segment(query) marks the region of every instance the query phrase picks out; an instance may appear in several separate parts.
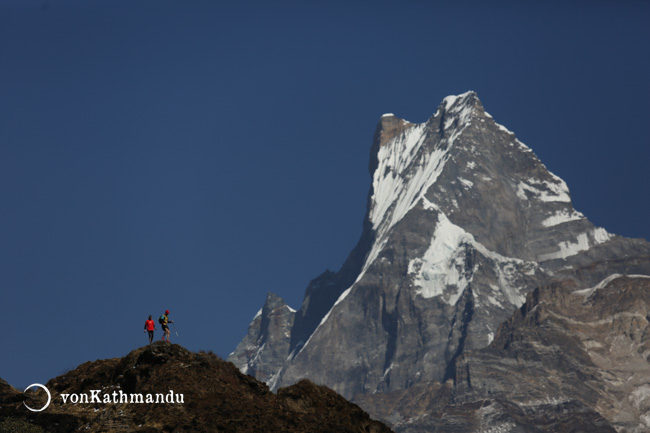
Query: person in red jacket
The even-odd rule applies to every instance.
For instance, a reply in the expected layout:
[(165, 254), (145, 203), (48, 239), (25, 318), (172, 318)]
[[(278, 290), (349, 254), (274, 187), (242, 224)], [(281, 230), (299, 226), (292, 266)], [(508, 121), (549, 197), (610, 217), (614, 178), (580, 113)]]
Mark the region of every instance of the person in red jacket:
[(156, 330), (155, 323), (152, 319), (152, 318), (151, 314), (148, 319), (149, 320), (146, 320), (144, 329), (149, 335), (149, 343), (150, 345), (153, 341), (154, 335), (154, 330)]

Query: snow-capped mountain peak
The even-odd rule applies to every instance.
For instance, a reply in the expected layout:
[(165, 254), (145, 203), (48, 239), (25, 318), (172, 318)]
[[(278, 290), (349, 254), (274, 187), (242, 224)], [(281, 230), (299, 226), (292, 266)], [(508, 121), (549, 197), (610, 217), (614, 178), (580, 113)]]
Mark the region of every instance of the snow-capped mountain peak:
[(526, 294), (538, 286), (562, 279), (570, 279), (585, 287), (592, 287), (612, 273), (650, 274), (650, 265), (639, 257), (650, 257), (650, 246), (645, 242), (621, 238), (593, 225), (583, 214), (574, 209), (566, 182), (549, 171), (532, 150), (486, 112), (474, 91), (444, 98), (431, 118), (418, 125), (388, 113), (380, 117), (372, 148), (370, 166), (372, 182), (362, 237), (339, 272), (326, 272), (309, 284), (301, 309), (294, 313), (271, 297), (274, 308), (266, 308), (251, 324), (248, 335), (230, 358), (242, 369), (264, 378), (275, 387), (285, 386), (305, 377), (326, 384), (347, 397), (408, 388), (420, 382), (444, 380), (452, 376), (455, 362), (464, 350), (485, 347), (493, 340), (501, 323), (523, 304)]
[[(370, 207), (370, 219), (380, 238), (411, 209), (421, 200), (424, 194), (436, 180), (443, 169), (451, 148), (458, 137), (471, 122), (480, 105), (475, 92), (470, 91), (460, 95), (446, 97), (440, 105), (436, 113), (428, 122), (416, 125), (404, 120), (396, 118), (393, 114), (381, 116), (380, 125), (381, 134), (384, 130), (391, 131), (380, 142), (377, 154), (378, 166), (375, 170), (372, 185), (373, 191)], [(434, 135), (443, 137), (433, 148), (426, 146), (428, 135)]]

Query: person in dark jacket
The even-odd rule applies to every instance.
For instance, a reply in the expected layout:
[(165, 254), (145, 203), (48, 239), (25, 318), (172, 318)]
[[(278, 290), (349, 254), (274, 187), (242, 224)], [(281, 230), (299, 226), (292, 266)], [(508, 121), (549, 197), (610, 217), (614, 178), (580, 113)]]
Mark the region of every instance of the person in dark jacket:
[(171, 341), (169, 340), (170, 332), (168, 326), (167, 327), (168, 323), (173, 323), (173, 321), (168, 319), (169, 311), (170, 310), (166, 310), (164, 316), (163, 314), (159, 320), (162, 326), (163, 334), (162, 341), (165, 341), (165, 335), (166, 337), (166, 341), (169, 342)]

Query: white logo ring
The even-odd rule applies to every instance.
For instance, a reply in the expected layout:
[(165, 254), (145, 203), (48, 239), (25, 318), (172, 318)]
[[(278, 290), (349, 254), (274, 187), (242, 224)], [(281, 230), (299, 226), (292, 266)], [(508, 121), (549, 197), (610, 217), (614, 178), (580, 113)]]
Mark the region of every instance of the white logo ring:
[(23, 403), (27, 409), (33, 412), (39, 412), (45, 410), (49, 405), (51, 401), (51, 395), (49, 391), (44, 385), (36, 383), (34, 383), (25, 388), (25, 392), (29, 389), (33, 387), (37, 387), (41, 388), (45, 390), (48, 396), (48, 398), (47, 402), (43, 408), (39, 409), (34, 409), (30, 407), (24, 402)]

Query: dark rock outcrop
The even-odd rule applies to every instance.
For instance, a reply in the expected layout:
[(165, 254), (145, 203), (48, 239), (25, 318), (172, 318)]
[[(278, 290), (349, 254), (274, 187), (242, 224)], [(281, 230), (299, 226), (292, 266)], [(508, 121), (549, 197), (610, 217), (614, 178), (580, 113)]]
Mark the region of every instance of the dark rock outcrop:
[[(189, 431), (194, 432), (324, 432), (387, 433), (391, 431), (385, 425), (373, 420), (357, 406), (350, 403), (331, 390), (305, 380), (273, 394), (265, 384), (243, 374), (231, 363), (226, 362), (209, 353), (193, 353), (177, 345), (159, 342), (152, 345), (135, 350), (125, 357), (84, 363), (74, 370), (51, 380), (46, 385), (52, 395), (52, 404), (42, 412), (30, 412), (22, 405), (25, 399), (37, 400), (37, 396), (24, 395), (0, 381), (0, 419), (9, 418), (41, 427), (48, 432), (108, 432), (123, 431), (144, 433)], [(100, 390), (99, 396), (112, 395), (152, 394), (173, 392), (176, 397), (173, 403), (94, 402), (73, 404), (70, 395), (92, 395), (92, 390)], [(42, 407), (42, 402), (33, 402), (31, 407)], [(178, 396), (183, 394), (183, 403), (178, 403)], [(68, 395), (67, 402), (62, 401), (64, 393)]]

